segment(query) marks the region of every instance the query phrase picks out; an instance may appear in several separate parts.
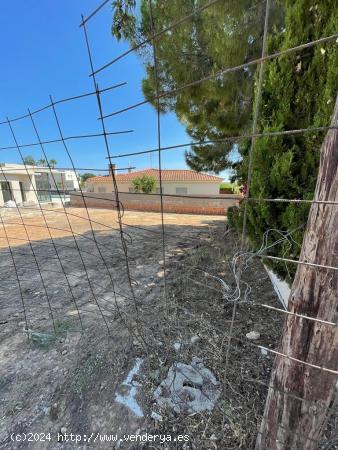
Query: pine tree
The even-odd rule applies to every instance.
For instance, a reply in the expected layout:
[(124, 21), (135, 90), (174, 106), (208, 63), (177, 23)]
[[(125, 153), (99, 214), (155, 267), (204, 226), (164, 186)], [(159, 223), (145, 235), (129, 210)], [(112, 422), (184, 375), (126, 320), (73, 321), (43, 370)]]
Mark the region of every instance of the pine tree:
[[(263, 31), (265, 3), (252, 0), (237, 0), (235, 1), (220, 1), (160, 36), (155, 42), (158, 65), (158, 76), (161, 92), (174, 90), (213, 74), (223, 69), (242, 64), (259, 56), (261, 49), (261, 38)], [(230, 136), (237, 135), (247, 128), (250, 120), (255, 68), (240, 71), (215, 78), (181, 90), (174, 95), (162, 97), (160, 103), (161, 112), (172, 111), (185, 126), (192, 139), (199, 142), (221, 139)], [(124, 2), (117, 0), (113, 3), (115, 10), (112, 31), (119, 38), (124, 37), (133, 45), (149, 37), (153, 34), (149, 10), (149, 0), (142, 0), (140, 20), (134, 13), (135, 2), (131, 0)], [(194, 145), (186, 154), (186, 161), (191, 168), (200, 171), (205, 170), (217, 173), (231, 166), (229, 155), (233, 148), (232, 142), (227, 143)], [(152, 0), (153, 19), (157, 31), (162, 30), (180, 19), (205, 5), (207, 0), (170, 0)], [(154, 70), (151, 52), (151, 42), (146, 48), (142, 47), (141, 57), (145, 64), (147, 77), (142, 82), (143, 93), (153, 106), (157, 107)]]

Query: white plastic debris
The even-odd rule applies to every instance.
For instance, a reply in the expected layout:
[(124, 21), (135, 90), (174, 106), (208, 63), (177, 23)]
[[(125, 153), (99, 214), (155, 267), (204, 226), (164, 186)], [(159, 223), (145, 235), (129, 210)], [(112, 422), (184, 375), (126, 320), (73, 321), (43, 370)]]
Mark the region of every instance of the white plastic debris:
[(16, 201), (10, 200), (4, 203), (4, 207), (9, 208), (16, 208), (17, 206), (15, 202)]
[(259, 333), (255, 331), (252, 331), (246, 334), (246, 338), (250, 340), (258, 340), (260, 337), (260, 333)]
[(143, 360), (142, 358), (136, 358), (135, 363), (133, 367), (129, 372), (124, 382), (122, 383), (124, 387), (129, 387), (128, 392), (123, 394), (116, 394), (115, 399), (118, 402), (124, 405), (130, 409), (137, 417), (143, 417), (143, 413), (135, 398), (137, 393), (137, 389), (141, 384), (133, 380), (134, 376), (138, 373), (142, 364)]

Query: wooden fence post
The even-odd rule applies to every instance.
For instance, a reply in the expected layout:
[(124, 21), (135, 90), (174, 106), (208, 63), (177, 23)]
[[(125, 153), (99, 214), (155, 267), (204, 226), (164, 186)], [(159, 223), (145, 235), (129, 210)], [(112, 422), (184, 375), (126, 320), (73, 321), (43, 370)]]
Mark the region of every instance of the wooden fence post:
[[(336, 374), (302, 364), (278, 355), (273, 367), (264, 415), (256, 443), (256, 450), (312, 450), (318, 447), (318, 440), (325, 425), (327, 412), (336, 395), (335, 387), (338, 378)], [(300, 318), (289, 314), (285, 322), (280, 352), (284, 354), (311, 364), (338, 371), (338, 326), (331, 325)], [(338, 322), (338, 271), (299, 264), (292, 287), (289, 300), (289, 311), (336, 323)], [(312, 203), (299, 260), (338, 268), (338, 204)], [(329, 129), (321, 149), (319, 170), (314, 200), (338, 202), (338, 129)], [(332, 120), (332, 126), (338, 126), (338, 96)], [(294, 397), (301, 397), (304, 401), (299, 400)]]

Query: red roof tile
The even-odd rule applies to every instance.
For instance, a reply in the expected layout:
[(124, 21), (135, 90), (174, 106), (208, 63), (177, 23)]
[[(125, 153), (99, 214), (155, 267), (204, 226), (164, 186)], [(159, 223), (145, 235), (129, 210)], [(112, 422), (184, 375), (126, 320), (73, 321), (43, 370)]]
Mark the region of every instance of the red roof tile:
[[(220, 177), (197, 172), (190, 170), (172, 170), (162, 169), (162, 181), (167, 182), (204, 182), (221, 183), (224, 179)], [(115, 174), (116, 181), (122, 183), (129, 183), (134, 179), (138, 177), (143, 175), (152, 176), (159, 182), (159, 169), (146, 169), (138, 171), (120, 174)], [(87, 182), (92, 183), (111, 183), (112, 177), (110, 176), (98, 176), (87, 179)]]

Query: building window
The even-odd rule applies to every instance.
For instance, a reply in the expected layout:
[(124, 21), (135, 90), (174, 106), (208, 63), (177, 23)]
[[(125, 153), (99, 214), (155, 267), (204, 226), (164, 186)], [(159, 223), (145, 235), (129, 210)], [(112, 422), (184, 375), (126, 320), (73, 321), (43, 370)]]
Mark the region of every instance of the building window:
[(26, 197), (25, 186), (23, 182), (21, 181), (19, 182), (21, 194), (22, 200), (22, 202), (26, 202)]
[(4, 181), (3, 181), (0, 183), (3, 197), (4, 204), (6, 202), (14, 199), (10, 182)]
[[(160, 194), (161, 192), (161, 190), (159, 186), (157, 189), (156, 187), (156, 194)], [(162, 194), (164, 194), (164, 189), (162, 186)]]
[(176, 194), (187, 194), (188, 192), (186, 187), (176, 187)]
[(104, 187), (98, 187), (98, 192), (101, 193), (106, 193), (106, 188)]
[(48, 173), (42, 173), (44, 172), (40, 173), (35, 173), (36, 186), (37, 196), (39, 201), (42, 202), (49, 202), (52, 200), (51, 195), (51, 187), (48, 175)]

